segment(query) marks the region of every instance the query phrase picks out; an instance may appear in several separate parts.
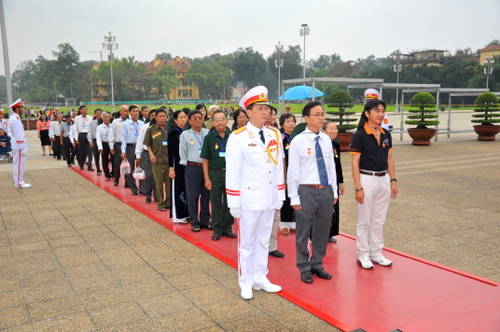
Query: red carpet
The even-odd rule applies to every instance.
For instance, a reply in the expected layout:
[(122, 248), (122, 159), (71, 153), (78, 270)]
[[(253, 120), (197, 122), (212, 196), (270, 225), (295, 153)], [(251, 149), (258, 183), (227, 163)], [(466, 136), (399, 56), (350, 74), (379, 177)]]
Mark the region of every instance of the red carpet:
[[(295, 265), (295, 237), (293, 233), (287, 236), (279, 234), (279, 249), (287, 256), (282, 259), (269, 257), (269, 279), (283, 287), (280, 295), (331, 324), (345, 331), (350, 331), (360, 328), (366, 331), (393, 331), (397, 329), (405, 332), (440, 331), (500, 331), (500, 283), (493, 281), (387, 248), (383, 254), (394, 262), (394, 266), (387, 268), (376, 265), (374, 270), (363, 270), (356, 264), (355, 241), (353, 237), (345, 234), (339, 235), (337, 244), (329, 244), (323, 267), (334, 276), (332, 280), (322, 280), (314, 277), (314, 283), (310, 285), (301, 282), (299, 272)], [(189, 225), (172, 224), (167, 212), (157, 211), (155, 203), (148, 204), (144, 203), (144, 195), (132, 196), (130, 190), (123, 188), (123, 180), (117, 188), (94, 172), (82, 171), (72, 168), (77, 172), (103, 189), (190, 242), (235, 268), (237, 267), (237, 241), (223, 237), (219, 242), (211, 241), (211, 232), (206, 230), (199, 233), (191, 232)]]

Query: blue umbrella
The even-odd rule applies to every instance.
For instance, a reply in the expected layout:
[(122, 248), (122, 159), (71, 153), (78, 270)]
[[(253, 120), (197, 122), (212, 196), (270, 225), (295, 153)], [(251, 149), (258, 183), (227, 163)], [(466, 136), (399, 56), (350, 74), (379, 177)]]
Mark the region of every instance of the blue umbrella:
[[(297, 86), (287, 89), (284, 94), (284, 100), (303, 100), (307, 99), (312, 98), (313, 87), (307, 86), (299, 85), (301, 86)], [(315, 89), (315, 97), (319, 97), (324, 95), (324, 93), (317, 89)], [(283, 96), (279, 96), (278, 100), (283, 100)]]

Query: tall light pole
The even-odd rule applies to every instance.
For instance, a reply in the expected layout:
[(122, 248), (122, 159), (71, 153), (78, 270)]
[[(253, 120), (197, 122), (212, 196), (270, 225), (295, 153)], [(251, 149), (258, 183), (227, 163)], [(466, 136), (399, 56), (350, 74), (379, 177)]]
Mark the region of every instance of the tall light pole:
[[(393, 55), (394, 62), (395, 60), (395, 64), (393, 67), (395, 73), (396, 71), (397, 76), (396, 79), (396, 83), (399, 84), (399, 73), (401, 72), (402, 68), (402, 64), (400, 63), (401, 59), (401, 54), (399, 50)], [(398, 105), (398, 92), (399, 90), (396, 86), (396, 112), (399, 112)]]
[[(7, 93), (7, 105), (11, 105), (13, 101), (12, 92), (12, 88), (10, 68), (10, 64), (8, 48), (6, 28), (4, 11), (3, 0), (0, 0), (0, 24), (2, 40), (3, 52), (4, 63), (6, 83)], [(8, 114), (12, 113), (8, 107)]]
[(300, 31), (300, 36), (302, 36), (304, 37), (304, 41), (303, 60), (303, 78), (305, 79), (306, 61), (306, 48), (305, 46), (306, 36), (309, 35), (310, 30), (308, 26), (308, 24), (302, 24)]
[[(284, 59), (281, 59), (281, 53), (283, 50), (283, 46), (280, 41), (276, 46), (276, 50), (278, 55), (278, 60), (275, 60), (275, 67), (278, 68), (278, 98), (281, 94), (281, 78), (280, 71), (284, 64)], [(280, 100), (278, 100), (278, 115), (281, 115), (280, 108)]]
[(104, 36), (105, 42), (102, 42), (103, 49), (109, 50), (110, 54), (109, 55), (109, 59), (111, 70), (111, 85), (112, 105), (112, 109), (113, 113), (115, 111), (114, 96), (113, 75), (113, 65), (114, 57), (113, 50), (117, 50), (119, 45), (116, 41), (116, 36), (112, 35), (113, 34), (109, 31), (107, 36)]
[(492, 64), (494, 63), (493, 56), (489, 55), (485, 58), (484, 66), (485, 64), (486, 68), (483, 68), (484, 72), (487, 76), (486, 89), (490, 88), (489, 87), (489, 77), (493, 70)]

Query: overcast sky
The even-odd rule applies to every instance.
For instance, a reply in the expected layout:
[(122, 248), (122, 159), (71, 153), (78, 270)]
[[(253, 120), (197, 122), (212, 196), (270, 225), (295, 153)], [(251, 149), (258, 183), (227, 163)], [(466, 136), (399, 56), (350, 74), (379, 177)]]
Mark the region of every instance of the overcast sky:
[[(39, 55), (52, 60), (52, 51), (57, 49), (58, 44), (68, 42), (78, 51), (82, 60), (99, 60), (104, 35), (111, 31), (117, 38), (119, 49), (116, 53), (119, 58), (134, 55), (138, 61), (151, 61), (157, 53), (167, 52), (175, 56), (200, 57), (215, 53), (228, 54), (240, 47), (251, 47), (266, 57), (273, 52), (278, 41), (286, 46), (299, 44), (303, 48), (304, 39), (298, 34), (302, 23), (308, 23), (311, 33), (306, 38), (306, 59), (316, 58), (321, 55), (339, 54), (343, 60), (354, 60), (369, 56), (384, 57), (398, 49), (405, 53), (415, 50), (432, 49), (443, 49), (454, 53), (457, 48), (471, 47), (474, 51), (483, 47), (493, 39), (500, 39), (500, 0), (314, 0), (185, 0), (181, 1), (165, 0), (85, 0), (3, 0), (7, 27), (11, 72), (24, 60), (33, 60)], [(0, 74), (4, 74), (4, 60), (1, 54)]]

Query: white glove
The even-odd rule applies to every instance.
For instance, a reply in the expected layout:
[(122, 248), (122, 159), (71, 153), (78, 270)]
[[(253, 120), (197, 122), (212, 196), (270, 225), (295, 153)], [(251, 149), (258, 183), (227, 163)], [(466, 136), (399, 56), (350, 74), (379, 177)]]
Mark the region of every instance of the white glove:
[(22, 149), (21, 152), (22, 155), (26, 155), (26, 149)]
[(239, 208), (230, 208), (230, 214), (235, 218), (241, 218), (241, 208), (237, 207)]
[(283, 205), (283, 201), (279, 201), (276, 206), (276, 210), (281, 210), (281, 209)]

